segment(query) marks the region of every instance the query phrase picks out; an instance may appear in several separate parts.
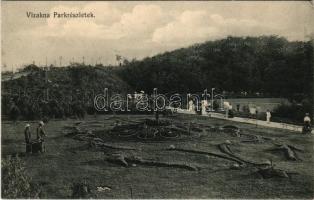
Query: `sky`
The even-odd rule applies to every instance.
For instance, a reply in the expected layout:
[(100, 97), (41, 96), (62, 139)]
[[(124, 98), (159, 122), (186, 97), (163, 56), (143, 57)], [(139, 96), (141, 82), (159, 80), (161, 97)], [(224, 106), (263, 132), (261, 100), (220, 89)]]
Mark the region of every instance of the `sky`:
[[(288, 1), (284, 2), (280, 1), (257, 1), (253, 2), (245, 1), (225, 1), (221, 2), (211, 1), (174, 2), (170, 1), (162, 2), (158, 1), (130, 2), (59, 2), (17, 2), (3, 1), (1, 11), (1, 35), (2, 39), (1, 56), (2, 66), (7, 65), (1, 70), (12, 70), (33, 62), (38, 65), (45, 65), (47, 57), (47, 64), (60, 64), (61, 55), (61, 65), (67, 65), (70, 61), (79, 62), (83, 61), (88, 64), (103, 63), (104, 65), (117, 64), (116, 55), (120, 55), (128, 59), (138, 59), (198, 43), (223, 38), (227, 36), (241, 36), (280, 35), (291, 41), (308, 41), (314, 34), (314, 6), (309, 2)], [(48, 18), (27, 18), (26, 12), (43, 13), (60, 12), (94, 12), (95, 18), (64, 19)]]

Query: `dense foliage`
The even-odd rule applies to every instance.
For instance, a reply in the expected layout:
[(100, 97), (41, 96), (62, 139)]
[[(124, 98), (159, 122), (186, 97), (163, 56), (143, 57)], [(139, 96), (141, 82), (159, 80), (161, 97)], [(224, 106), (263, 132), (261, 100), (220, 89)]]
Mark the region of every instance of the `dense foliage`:
[(286, 104), (280, 105), (274, 109), (273, 114), (273, 118), (278, 118), (282, 120), (288, 120), (296, 122), (301, 122), (304, 117), (304, 114), (307, 113), (311, 113), (311, 112), (313, 108), (313, 103), (308, 101), (307, 98), (300, 103), (297, 103), (299, 104), (294, 103), (290, 105), (284, 105)]
[(31, 183), (31, 179), (30, 178), (27, 174), (25, 170), (25, 163), (18, 157), (8, 157), (10, 158), (2, 159), (1, 168), (2, 172), (1, 183), (2, 198), (12, 199), (23, 198), (40, 198), (41, 196), (41, 191), (39, 186), (35, 184)]
[(249, 94), (257, 92), (265, 96), (278, 97), (300, 100), (304, 98), (308, 98), (312, 91), (312, 76), (313, 48), (310, 42), (290, 42), (283, 38), (275, 36), (264, 36), (262, 37), (229, 37), (225, 39), (198, 44), (192, 46), (188, 48), (179, 49), (139, 61), (134, 60), (129, 62), (125, 62), (119, 72), (122, 78), (133, 87), (138, 90), (151, 91), (155, 87), (164, 92), (199, 92), (206, 88), (216, 87), (216, 91), (224, 91), (238, 93), (245, 91)]
[(31, 119), (58, 118), (69, 117), (75, 115), (78, 117), (82, 118), (87, 111), (90, 115), (94, 112), (93, 101), (93, 96), (104, 93), (104, 88), (108, 88), (110, 92), (122, 93), (128, 90), (128, 85), (122, 81), (119, 77), (112, 73), (110, 69), (101, 66), (91, 67), (93, 66), (78, 65), (61, 68), (53, 67), (47, 72), (43, 69), (33, 65), (27, 67), (20, 72), (23, 73), (27, 72), (28, 75), (7, 81), (2, 83), (2, 110), (3, 114), (7, 115), (13, 120), (17, 120), (18, 118)]

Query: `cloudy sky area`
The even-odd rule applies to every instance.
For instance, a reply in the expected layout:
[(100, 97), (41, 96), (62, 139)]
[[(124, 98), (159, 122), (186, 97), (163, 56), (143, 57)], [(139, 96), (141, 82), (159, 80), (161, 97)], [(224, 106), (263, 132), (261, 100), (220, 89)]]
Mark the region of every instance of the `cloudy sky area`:
[[(47, 56), (48, 64), (59, 63), (59, 57), (62, 56), (62, 65), (68, 64), (72, 59), (77, 62), (81, 62), (84, 55), (86, 63), (102, 62), (104, 64), (117, 64), (115, 54), (121, 55), (129, 59), (135, 58), (139, 59), (196, 43), (223, 38), (229, 35), (236, 36), (244, 36), (277, 35), (286, 37), (289, 41), (298, 40), (308, 40), (314, 31), (314, 7), (308, 2), (291, 1), (287, 2), (247, 2), (141, 2), (13, 2), (3, 1), (2, 6), (2, 64), (6, 64), (8, 69), (17, 68), (24, 64), (30, 63), (34, 60), (38, 64), (44, 65)], [(27, 11), (47, 13), (58, 12), (93, 12), (96, 17), (89, 19), (57, 19), (53, 18), (47, 19), (33, 19), (25, 17)]]

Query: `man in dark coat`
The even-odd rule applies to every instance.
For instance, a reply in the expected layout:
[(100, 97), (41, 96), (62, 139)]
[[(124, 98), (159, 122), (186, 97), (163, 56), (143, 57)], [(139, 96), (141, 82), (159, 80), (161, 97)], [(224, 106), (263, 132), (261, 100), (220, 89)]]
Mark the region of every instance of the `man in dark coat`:
[(30, 124), (26, 124), (24, 132), (26, 147), (26, 153), (32, 152), (31, 151), (31, 135), (30, 128)]
[(39, 141), (41, 144), (41, 152), (45, 152), (45, 148), (44, 141), (46, 134), (43, 128), (44, 124), (44, 122), (42, 121), (40, 121), (38, 126), (36, 130), (37, 136), (38, 143)]

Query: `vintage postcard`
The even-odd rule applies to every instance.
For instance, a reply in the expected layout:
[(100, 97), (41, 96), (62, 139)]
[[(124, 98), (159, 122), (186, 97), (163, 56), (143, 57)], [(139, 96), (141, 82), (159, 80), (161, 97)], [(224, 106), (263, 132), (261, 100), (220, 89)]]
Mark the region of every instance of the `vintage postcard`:
[(8, 199), (28, 198), (57, 199), (223, 199), (314, 199), (313, 114), (313, 73), (314, 7), (312, 1), (1, 1), (1, 198)]

